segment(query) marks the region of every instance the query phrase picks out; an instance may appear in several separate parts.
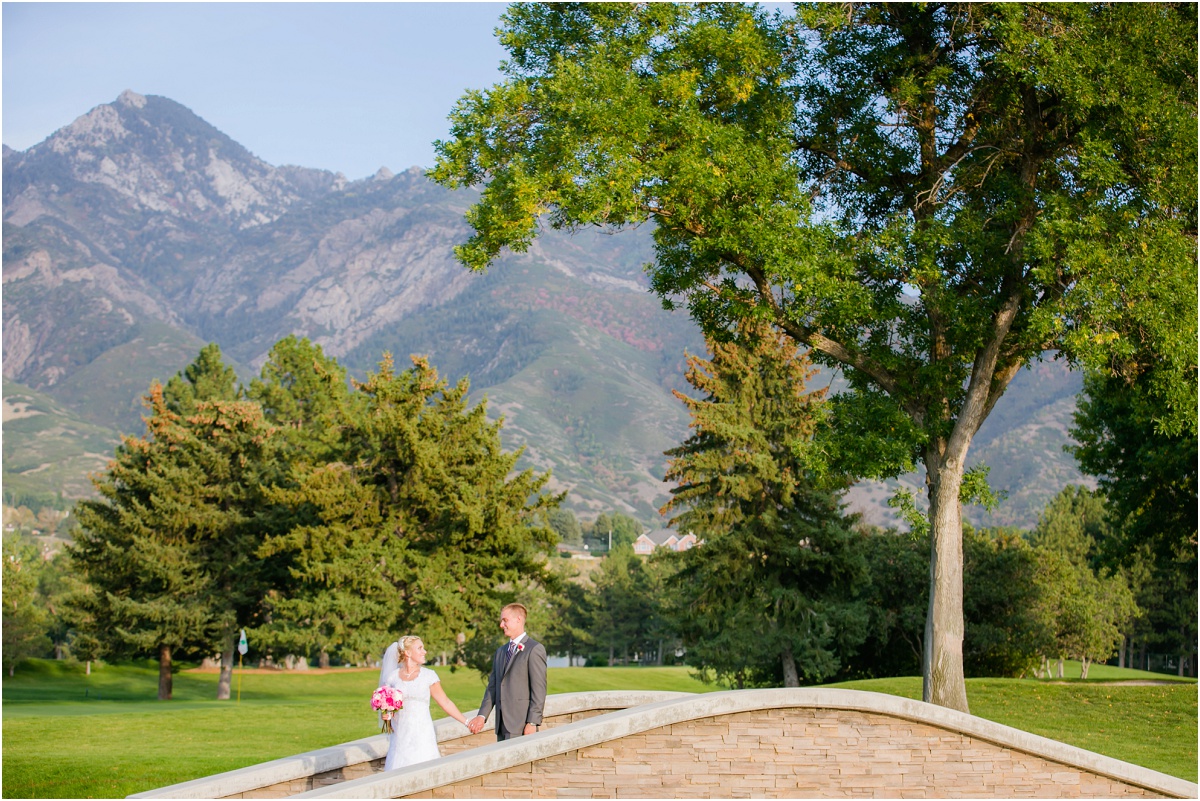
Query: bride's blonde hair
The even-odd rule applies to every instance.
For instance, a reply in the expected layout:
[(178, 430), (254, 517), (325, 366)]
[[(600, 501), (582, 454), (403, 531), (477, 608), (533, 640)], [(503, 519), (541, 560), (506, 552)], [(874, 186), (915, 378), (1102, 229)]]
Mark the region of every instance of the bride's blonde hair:
[(403, 660), (410, 646), (417, 642), (422, 642), (422, 640), (419, 636), (413, 635), (406, 635), (399, 638), (397, 642), (398, 652), (398, 658)]

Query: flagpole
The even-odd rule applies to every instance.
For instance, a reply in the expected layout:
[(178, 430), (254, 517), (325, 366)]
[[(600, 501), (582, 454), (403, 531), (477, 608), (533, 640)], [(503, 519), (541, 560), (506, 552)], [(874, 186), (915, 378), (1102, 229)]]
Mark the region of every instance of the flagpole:
[(237, 702), (240, 706), (241, 682), (244, 671), (244, 667), (243, 660), (244, 656), (248, 651), (248, 645), (246, 635), (244, 629), (241, 630), (237, 648), (239, 655), (238, 686), (238, 693)]

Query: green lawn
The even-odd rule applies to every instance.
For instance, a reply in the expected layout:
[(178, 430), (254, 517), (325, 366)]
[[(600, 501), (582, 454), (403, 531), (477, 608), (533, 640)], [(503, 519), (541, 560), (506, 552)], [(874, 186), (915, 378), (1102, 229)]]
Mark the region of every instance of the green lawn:
[[(379, 677), (375, 671), (336, 670), (325, 674), (247, 671), (242, 680), (241, 703), (213, 701), (217, 676), (212, 673), (183, 672), (176, 675), (173, 702), (155, 702), (157, 670), (153, 664), (102, 666), (86, 677), (79, 665), (33, 660), (3, 680), (3, 797), (116, 797), (367, 736), (378, 730), (366, 702)], [(1196, 781), (1197, 698), (1195, 681), (1152, 687), (1114, 686), (1099, 680), (1058, 684), (1048, 682), (980, 679), (968, 681), (968, 693), (974, 714)], [(551, 693), (609, 689), (708, 691), (720, 688), (699, 684), (684, 668), (556, 668), (548, 673)], [(484, 685), (474, 671), (439, 669), (446, 692), (464, 710), (476, 707)], [(904, 678), (840, 685), (919, 698), (920, 679)], [(1105, 675), (1109, 679), (1146, 677), (1123, 674)]]

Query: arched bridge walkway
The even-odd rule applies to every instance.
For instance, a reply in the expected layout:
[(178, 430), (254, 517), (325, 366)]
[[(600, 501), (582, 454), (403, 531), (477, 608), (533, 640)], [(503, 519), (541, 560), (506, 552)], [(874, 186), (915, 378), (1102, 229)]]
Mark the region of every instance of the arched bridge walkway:
[(387, 746), (383, 735), (133, 796), (137, 798), (232, 797), (369, 798), (697, 798), (712, 797), (797, 798), (801, 797), (976, 798), (1198, 797), (1196, 784), (945, 708), (883, 694), (847, 690), (806, 688), (732, 691), (697, 695), (673, 693), (581, 693), (553, 696), (547, 700), (547, 728), (535, 735), (497, 744), (491, 732), (457, 738), (461, 725), (439, 721), (443, 759), (389, 772), (378, 772)]

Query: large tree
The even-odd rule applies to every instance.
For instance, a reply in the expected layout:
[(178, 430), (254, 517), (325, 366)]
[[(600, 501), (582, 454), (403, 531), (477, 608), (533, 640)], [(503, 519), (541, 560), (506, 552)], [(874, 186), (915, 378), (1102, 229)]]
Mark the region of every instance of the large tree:
[(259, 403), (267, 420), (278, 428), (283, 444), (281, 457), (290, 463), (316, 464), (336, 460), (341, 446), (340, 423), (346, 412), (344, 407), (351, 397), (345, 369), (332, 357), (325, 355), (322, 348), (306, 339), (291, 335), (276, 343), (272, 348), (258, 378), (253, 380), (245, 390), (246, 397)]
[(483, 270), (505, 247), (524, 251), (542, 223), (565, 228), (653, 223), (657, 257), (650, 273), (655, 290), (669, 303), (683, 302), (711, 332), (749, 314), (768, 320), (812, 351), (814, 361), (843, 369), (853, 389), (839, 400), (839, 416), (864, 434), (849, 452), (859, 475), (888, 475), (920, 462), (925, 467), (931, 529), (930, 597), (923, 663), (925, 700), (964, 710), (961, 492), (971, 440), (1021, 366), (1051, 350), (1105, 366), (1144, 333), (1159, 365), (1150, 385), (1176, 415), (1191, 414), (1195, 396), (1195, 306), (1171, 294), (1195, 284), (1196, 176), (1196, 16), (1193, 4), (859, 4), (802, 6), (794, 16), (740, 4), (520, 4), (509, 8), (499, 37), (509, 53), (504, 84), (468, 93), (452, 113), (452, 140), (440, 143), (435, 178), (446, 185), (487, 185), (468, 217), (476, 232), (458, 252), (465, 264)]
[(162, 387), (154, 383), (147, 398), (146, 433), (141, 437), (126, 437), (106, 471), (94, 480), (100, 498), (81, 502), (77, 508), (80, 527), (68, 549), (73, 567), (87, 584), (73, 599), (74, 617), (85, 625), (86, 634), (103, 642), (110, 653), (135, 655), (150, 654), (160, 660), (159, 699), (171, 699), (173, 660), (178, 653), (208, 653), (235, 633), (257, 601), (255, 574), (263, 564), (254, 557), (261, 535), (256, 516), (263, 505), (264, 467), (271, 465), (272, 434), (256, 404), (242, 401), (196, 401), (187, 416), (170, 410)]
[(459, 634), (491, 633), (496, 615), (528, 582), (546, 579), (545, 556), (557, 538), (541, 521), (562, 497), (542, 493), (550, 475), (514, 470), (521, 452), (504, 452), (498, 439), (502, 423), (487, 420), (485, 402), (468, 407), (466, 378), (451, 388), (425, 359), (414, 357), (411, 369), (396, 373), (389, 357), (357, 387), (338, 421), (340, 461), (298, 465), (290, 487), (277, 489), (272, 498), (294, 516), (294, 525), (266, 541), (260, 555), (285, 558), (291, 578), (270, 597), (271, 621), (260, 629), (269, 642), (321, 651), (337, 648), (354, 661), (376, 658), (391, 637), (419, 632), (431, 651), (456, 649)]

